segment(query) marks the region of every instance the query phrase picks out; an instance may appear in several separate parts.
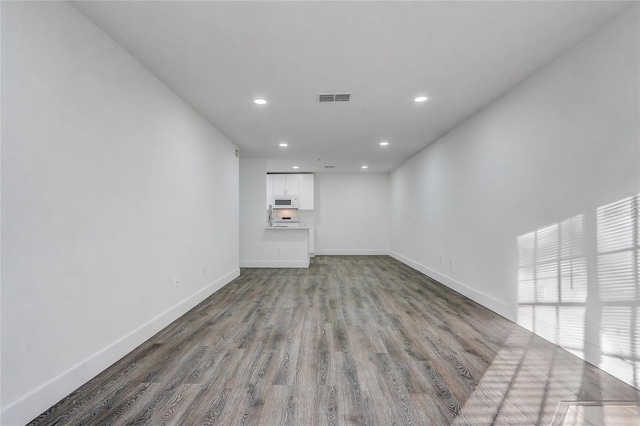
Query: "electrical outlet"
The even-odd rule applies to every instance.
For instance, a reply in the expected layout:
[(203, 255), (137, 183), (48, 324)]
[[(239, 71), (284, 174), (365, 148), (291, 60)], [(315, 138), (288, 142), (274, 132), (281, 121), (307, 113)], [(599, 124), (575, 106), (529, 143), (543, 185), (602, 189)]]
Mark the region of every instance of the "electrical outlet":
[(203, 275), (206, 275), (206, 265), (203, 265), (202, 270)]
[(359, 245), (359, 239), (356, 239), (355, 243), (357, 244), (355, 245)]
[(280, 251), (280, 248), (278, 247), (277, 246), (276, 251), (279, 255)]
[(453, 267), (454, 266), (453, 261), (453, 259), (450, 259), (450, 263), (449, 261), (450, 265), (450, 267)]
[(443, 257), (441, 255), (439, 258), (439, 261), (442, 265), (443, 261)]

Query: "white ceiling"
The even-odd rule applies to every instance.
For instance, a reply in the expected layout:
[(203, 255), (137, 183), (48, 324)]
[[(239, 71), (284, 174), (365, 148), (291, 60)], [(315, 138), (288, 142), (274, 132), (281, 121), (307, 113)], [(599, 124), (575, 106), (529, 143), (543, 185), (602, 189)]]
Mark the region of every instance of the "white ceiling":
[[(292, 171), (292, 165), (300, 166), (299, 171), (322, 171), (325, 164), (335, 165), (334, 172), (357, 172), (363, 164), (369, 165), (367, 172), (389, 172), (629, 6), (629, 2), (598, 1), (466, 2), (441, 1), (417, 2), (347, 2), (141, 1), (74, 2), (74, 5), (226, 135), (241, 147), (241, 156), (267, 158), (269, 171)], [(349, 103), (317, 103), (316, 94), (341, 91), (353, 94)], [(420, 105), (412, 101), (415, 95), (429, 95), (429, 101)], [(269, 101), (262, 107), (252, 102), (258, 96)], [(388, 148), (377, 145), (384, 140), (390, 141)], [(288, 142), (289, 148), (279, 148), (279, 142)]]

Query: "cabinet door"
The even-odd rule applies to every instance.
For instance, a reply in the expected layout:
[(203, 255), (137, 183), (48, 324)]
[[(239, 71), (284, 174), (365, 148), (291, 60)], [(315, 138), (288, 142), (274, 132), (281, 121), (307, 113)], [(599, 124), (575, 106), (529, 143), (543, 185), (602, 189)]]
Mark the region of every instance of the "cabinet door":
[(270, 175), (267, 175), (271, 177), (272, 187), (272, 195), (280, 195), (287, 194), (286, 175), (282, 174), (274, 174)]
[(299, 210), (314, 210), (314, 174), (299, 174)]
[(286, 185), (286, 194), (299, 194), (299, 176), (301, 175), (295, 174), (287, 174), (285, 175)]
[(272, 175), (266, 175), (266, 209), (268, 210), (272, 202), (272, 193), (273, 195), (272, 188)]

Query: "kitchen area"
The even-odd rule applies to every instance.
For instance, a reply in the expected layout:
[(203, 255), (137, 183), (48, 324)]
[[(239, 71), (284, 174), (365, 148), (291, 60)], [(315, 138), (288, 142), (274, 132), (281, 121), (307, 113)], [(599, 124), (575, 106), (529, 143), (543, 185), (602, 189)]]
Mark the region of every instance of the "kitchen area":
[(308, 268), (311, 260), (315, 255), (315, 175), (308, 173), (268, 173), (267, 159), (240, 159), (240, 197), (239, 204), (240, 268)]
[[(307, 238), (307, 254), (309, 259), (315, 258), (314, 240), (315, 232), (313, 215), (315, 194), (314, 189), (314, 173), (266, 173), (266, 187), (267, 213), (265, 230), (275, 232), (296, 232)], [(276, 240), (282, 238), (283, 234), (275, 234)]]
[(319, 172), (311, 170), (284, 172), (285, 168), (264, 158), (239, 158), (239, 203), (238, 214), (240, 241), (239, 248), (240, 268), (308, 268), (311, 260), (316, 256), (329, 255), (385, 255), (389, 253), (390, 230), (389, 185), (389, 174), (365, 172), (353, 173)]

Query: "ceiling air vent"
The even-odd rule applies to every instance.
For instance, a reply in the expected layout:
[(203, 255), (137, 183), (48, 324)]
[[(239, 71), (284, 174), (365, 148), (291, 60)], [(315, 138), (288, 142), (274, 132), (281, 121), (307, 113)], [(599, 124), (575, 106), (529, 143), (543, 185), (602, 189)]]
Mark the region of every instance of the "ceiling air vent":
[(321, 102), (345, 102), (350, 101), (350, 93), (336, 93), (334, 94), (318, 94), (318, 101)]
[(318, 97), (318, 101), (321, 102), (334, 102), (335, 100), (335, 95), (331, 94), (319, 94)]
[(324, 165), (324, 168), (327, 169), (332, 169), (336, 167), (333, 165)]

